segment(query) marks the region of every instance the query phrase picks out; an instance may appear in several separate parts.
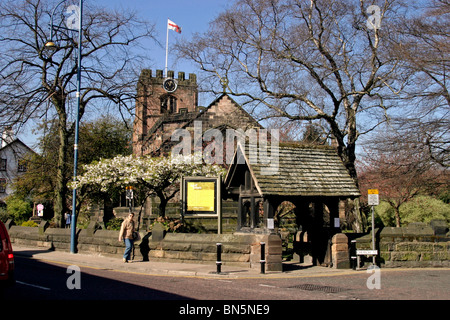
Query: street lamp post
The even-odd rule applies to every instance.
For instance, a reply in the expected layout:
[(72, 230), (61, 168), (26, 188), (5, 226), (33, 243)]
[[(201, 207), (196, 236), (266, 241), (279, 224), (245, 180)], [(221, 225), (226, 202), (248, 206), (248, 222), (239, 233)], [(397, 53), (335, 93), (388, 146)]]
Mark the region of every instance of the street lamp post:
[[(81, 61), (82, 45), (81, 47), (82, 39), (82, 22), (83, 4), (83, 0), (79, 0), (79, 11), (78, 46), (77, 69), (77, 89), (76, 93), (77, 103), (77, 108), (75, 128), (74, 151), (74, 162), (73, 181), (76, 182), (77, 174), (78, 152), (79, 128), (79, 115), (81, 99), (80, 93), (81, 87)], [(71, 226), (71, 238), (70, 253), (76, 253), (76, 197), (77, 193), (76, 186), (74, 186), (73, 191), (72, 207)], [(50, 31), (50, 39), (45, 45), (45, 47), (50, 49), (55, 48), (55, 44), (53, 42), (53, 16), (57, 7), (67, 0), (61, 0), (54, 9), (51, 16)]]

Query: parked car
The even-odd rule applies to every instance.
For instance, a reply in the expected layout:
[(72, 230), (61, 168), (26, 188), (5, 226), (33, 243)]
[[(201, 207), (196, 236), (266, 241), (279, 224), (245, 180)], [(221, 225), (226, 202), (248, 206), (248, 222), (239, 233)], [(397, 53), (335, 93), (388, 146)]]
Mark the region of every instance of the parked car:
[(15, 280), (14, 279), (14, 258), (13, 249), (10, 240), (9, 235), (5, 226), (1, 220), (0, 223), (0, 284), (13, 284)]

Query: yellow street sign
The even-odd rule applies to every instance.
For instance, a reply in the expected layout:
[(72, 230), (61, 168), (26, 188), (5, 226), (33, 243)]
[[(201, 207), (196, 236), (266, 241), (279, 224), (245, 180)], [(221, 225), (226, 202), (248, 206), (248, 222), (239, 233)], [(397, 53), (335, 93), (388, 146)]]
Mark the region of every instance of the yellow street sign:
[(375, 205), (379, 205), (379, 194), (378, 189), (369, 189), (368, 192), (368, 205), (374, 206)]

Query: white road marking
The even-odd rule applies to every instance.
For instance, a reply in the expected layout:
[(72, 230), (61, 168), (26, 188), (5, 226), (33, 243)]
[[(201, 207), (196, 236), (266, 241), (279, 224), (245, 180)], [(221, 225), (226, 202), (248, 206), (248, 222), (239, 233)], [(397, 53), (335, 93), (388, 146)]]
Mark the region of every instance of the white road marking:
[(266, 287), (274, 288), (277, 286), (263, 284), (259, 284), (259, 286)]
[(20, 281), (15, 280), (17, 281), (15, 282), (20, 284), (29, 286), (37, 288), (44, 290), (52, 290), (49, 288), (37, 285), (27, 283)]

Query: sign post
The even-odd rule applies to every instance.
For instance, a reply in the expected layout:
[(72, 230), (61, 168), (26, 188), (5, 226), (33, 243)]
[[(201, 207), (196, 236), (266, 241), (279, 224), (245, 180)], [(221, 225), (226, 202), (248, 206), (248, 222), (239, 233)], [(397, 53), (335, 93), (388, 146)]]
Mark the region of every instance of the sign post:
[(132, 211), (132, 202), (134, 197), (133, 192), (133, 187), (131, 186), (127, 186), (126, 189), (126, 198), (128, 201), (130, 214)]
[[(376, 252), (375, 243), (375, 234), (374, 213), (374, 206), (379, 205), (379, 193), (378, 189), (369, 189), (368, 192), (368, 203), (371, 207), (372, 217), (372, 252)], [(375, 265), (376, 253), (372, 256), (373, 262), (374, 267)]]

